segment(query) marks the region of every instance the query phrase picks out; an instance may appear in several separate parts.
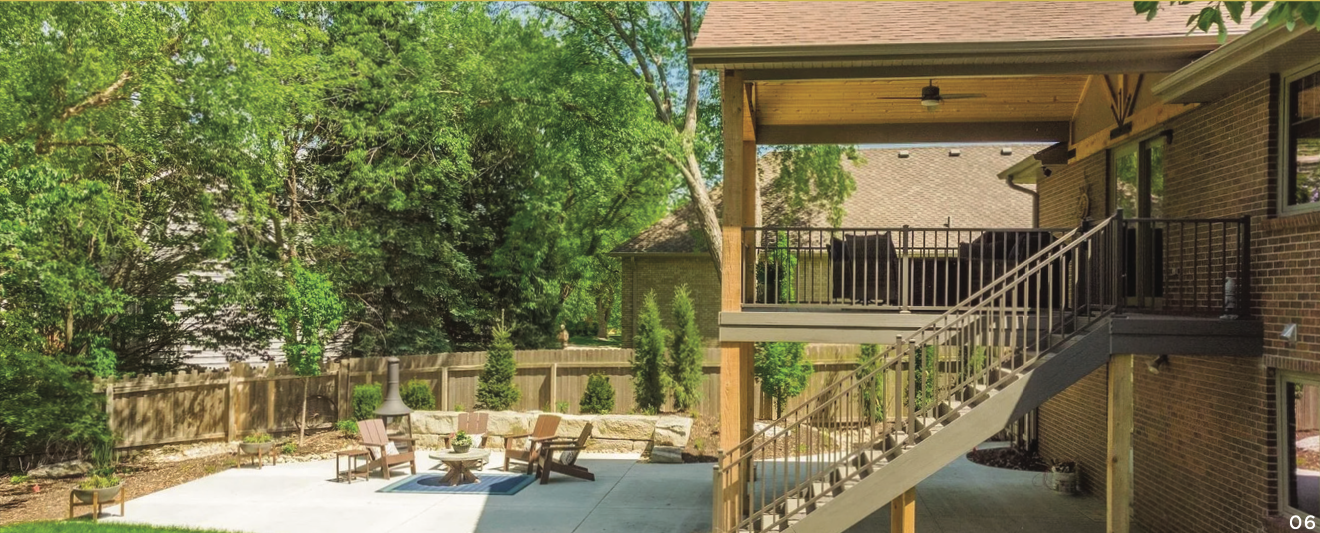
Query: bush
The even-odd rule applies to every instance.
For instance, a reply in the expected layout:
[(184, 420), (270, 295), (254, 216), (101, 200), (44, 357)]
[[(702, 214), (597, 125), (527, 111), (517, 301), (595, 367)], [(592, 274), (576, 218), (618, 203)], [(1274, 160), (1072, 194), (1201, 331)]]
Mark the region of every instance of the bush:
[(53, 357), (7, 346), (0, 338), (0, 456), (19, 455), (36, 452), (49, 452), (57, 455), (85, 451), (89, 445), (110, 438), (101, 395), (94, 394), (89, 380), (79, 378), (74, 369), (59, 362)]
[(594, 374), (590, 376), (588, 384), (579, 404), (581, 414), (608, 414), (613, 411), (615, 402), (615, 391), (607, 377), (601, 374)]
[(436, 403), (436, 399), (428, 382), (414, 379), (409, 381), (402, 386), (400, 392), (403, 401), (410, 409), (417, 410), (434, 410)]
[(335, 423), (336, 429), (348, 435), (357, 435), (359, 432), (358, 426), (356, 420), (341, 420)]
[(376, 418), (375, 411), (383, 402), (382, 392), (380, 384), (366, 384), (354, 386), (352, 397), (353, 412), (356, 420), (365, 420)]
[(809, 379), (815, 368), (805, 357), (805, 343), (775, 342), (773, 343), (756, 343), (754, 350), (754, 375), (761, 384), (761, 390), (775, 400), (776, 417), (781, 416), (784, 403), (789, 399), (797, 396), (806, 390)]
[(642, 313), (639, 319), (632, 364), (635, 400), (638, 411), (657, 411), (662, 407), (665, 400), (665, 377), (662, 368), (665, 357), (667, 332), (662, 325), (654, 291), (649, 291), (644, 299)]
[(248, 443), (252, 443), (254, 444), (271, 442), (273, 439), (271, 435), (264, 433), (257, 433), (244, 437), (243, 442)]
[(677, 329), (674, 333), (670, 353), (670, 361), (667, 369), (669, 381), (672, 385), (672, 393), (675, 408), (680, 411), (689, 411), (701, 398), (701, 391), (704, 379), (703, 368), (705, 358), (702, 339), (695, 316), (695, 310), (686, 285), (682, 285), (676, 289), (672, 307), (673, 318)]
[(298, 445), (294, 442), (289, 442), (280, 447), (280, 453), (283, 455), (292, 455), (296, 453), (298, 449)]
[(514, 346), (512, 342), (510, 329), (502, 324), (493, 328), (493, 344), (488, 353), (486, 362), (480, 375), (476, 395), (477, 407), (493, 410), (505, 410), (511, 408), (520, 399), (520, 393), (513, 381), (516, 371), (516, 362), (514, 358)]
[[(876, 372), (872, 378), (864, 381), (859, 388), (859, 397), (861, 413), (865, 419), (872, 423), (882, 422), (884, 418), (884, 391), (885, 377), (884, 372)], [(876, 371), (884, 362), (880, 359), (880, 350), (877, 344), (863, 344), (858, 358), (859, 374)]]

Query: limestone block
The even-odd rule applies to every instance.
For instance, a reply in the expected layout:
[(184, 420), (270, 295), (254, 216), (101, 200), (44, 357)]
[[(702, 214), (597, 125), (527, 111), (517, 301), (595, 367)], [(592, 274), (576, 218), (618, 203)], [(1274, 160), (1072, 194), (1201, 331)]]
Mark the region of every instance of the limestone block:
[(649, 441), (654, 433), (657, 417), (641, 415), (599, 415), (595, 421), (592, 435), (597, 438), (608, 439), (618, 439), (640, 441)]
[(683, 463), (682, 453), (684, 448), (676, 446), (654, 446), (651, 451), (650, 458), (650, 463)]
[(666, 415), (659, 417), (656, 423), (652, 440), (656, 446), (671, 446), (681, 448), (685, 447), (689, 439), (693, 421), (691, 417)]
[(535, 426), (535, 421), (538, 413), (523, 413), (512, 411), (491, 411), (489, 414), (487, 435), (505, 435), (529, 433)]
[(29, 476), (35, 478), (64, 478), (84, 475), (91, 471), (92, 466), (89, 462), (77, 460), (69, 461), (41, 466), (28, 472)]
[(456, 431), (458, 412), (446, 411), (413, 411), (410, 416), (414, 435), (447, 435)]

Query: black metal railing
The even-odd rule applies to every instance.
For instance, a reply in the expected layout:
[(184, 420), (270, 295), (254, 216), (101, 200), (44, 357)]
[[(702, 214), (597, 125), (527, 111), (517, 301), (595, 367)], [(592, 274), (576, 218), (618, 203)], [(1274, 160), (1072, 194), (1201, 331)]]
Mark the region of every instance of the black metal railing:
[(1194, 315), (1250, 316), (1251, 287), (1250, 258), (1250, 217), (1227, 219), (1160, 219), (1144, 218), (1122, 219), (1120, 213), (1120, 220), (1123, 227), (1122, 268), (1124, 299), (1120, 304), (1125, 311)]
[(746, 306), (799, 307), (860, 307), (895, 310), (946, 310), (1071, 230), (1061, 229), (947, 228), (904, 228), (817, 228), (783, 227), (748, 228), (744, 230), (746, 281), (742, 298)]
[[(902, 311), (941, 311), (949, 309), (1066, 234), (1071, 229), (975, 228), (839, 228), (761, 227), (744, 229), (744, 307), (805, 308), (855, 308)], [(1124, 283), (1124, 310), (1193, 315), (1248, 315), (1250, 299), (1250, 219), (1123, 219), (1121, 212), (1113, 218), (1125, 230), (1115, 237), (1121, 243), (1119, 268), (1114, 272)], [(1020, 297), (1025, 303), (1044, 287), (1027, 287)], [(1057, 302), (1062, 296), (1057, 291), (1048, 297)]]

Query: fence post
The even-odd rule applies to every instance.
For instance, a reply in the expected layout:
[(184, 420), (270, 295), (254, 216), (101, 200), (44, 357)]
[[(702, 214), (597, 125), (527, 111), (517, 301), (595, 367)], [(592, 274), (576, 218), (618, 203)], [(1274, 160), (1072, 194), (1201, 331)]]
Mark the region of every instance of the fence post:
[(447, 366), (441, 368), (441, 400), (440, 405), (442, 411), (450, 411), (450, 396), (451, 390), (449, 378), (449, 367)]
[(558, 409), (556, 403), (558, 395), (557, 377), (558, 375), (558, 363), (552, 363), (549, 370), (549, 395), (550, 393), (549, 404), (550, 408), (549, 411), (554, 412)]
[(228, 371), (225, 396), (226, 434), (226, 441), (229, 442), (236, 440), (237, 432), (236, 427), (235, 402), (236, 387), (235, 374), (237, 363), (230, 362)]
[(105, 378), (105, 412), (107, 416), (107, 423), (112, 435), (115, 429), (114, 412), (114, 377)]
[(353, 418), (350, 402), (351, 402), (351, 370), (350, 372), (351, 359), (346, 358), (342, 358), (338, 365), (337, 388), (338, 398), (336, 406), (337, 410), (336, 416), (338, 420), (345, 420)]
[(274, 378), (275, 372), (275, 363), (267, 363), (267, 404), (266, 408), (267, 422), (266, 433), (273, 433), (277, 428), (275, 421), (276, 383)]

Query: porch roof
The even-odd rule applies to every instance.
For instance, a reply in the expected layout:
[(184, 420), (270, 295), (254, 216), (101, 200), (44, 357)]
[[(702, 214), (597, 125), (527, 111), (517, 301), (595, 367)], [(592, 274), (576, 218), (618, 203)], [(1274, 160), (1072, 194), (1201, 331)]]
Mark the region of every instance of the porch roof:
[[(1129, 62), (1154, 59), (1184, 63), (1219, 46), (1215, 35), (1187, 34), (1186, 19), (1201, 6), (1168, 6), (1160, 16), (1148, 21), (1124, 2), (722, 2), (710, 5), (690, 55), (696, 67), (713, 69), (824, 68), (879, 66), (898, 67), (994, 64), (1004, 70), (1014, 63), (1096, 62), (1123, 59)], [(1229, 26), (1230, 35), (1245, 33), (1249, 24)], [(1085, 73), (1104, 72), (1091, 66)]]

